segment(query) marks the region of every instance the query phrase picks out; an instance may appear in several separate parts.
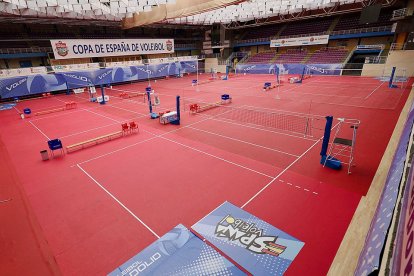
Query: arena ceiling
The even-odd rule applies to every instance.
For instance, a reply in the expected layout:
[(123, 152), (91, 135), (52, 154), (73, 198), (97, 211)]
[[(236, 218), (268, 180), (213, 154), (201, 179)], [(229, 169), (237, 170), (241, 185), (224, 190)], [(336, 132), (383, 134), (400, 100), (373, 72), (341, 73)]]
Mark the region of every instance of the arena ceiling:
[(389, 6), (394, 0), (0, 0), (0, 22), (44, 23), (82, 25), (92, 24), (97, 25), (118, 25), (122, 24), (124, 28), (129, 28), (157, 23), (208, 25), (215, 23), (228, 24), (237, 24), (253, 20), (266, 20), (267, 18), (299, 15), (305, 12), (316, 10), (328, 13), (333, 11), (340, 6), (355, 5), (362, 7), (378, 3)]

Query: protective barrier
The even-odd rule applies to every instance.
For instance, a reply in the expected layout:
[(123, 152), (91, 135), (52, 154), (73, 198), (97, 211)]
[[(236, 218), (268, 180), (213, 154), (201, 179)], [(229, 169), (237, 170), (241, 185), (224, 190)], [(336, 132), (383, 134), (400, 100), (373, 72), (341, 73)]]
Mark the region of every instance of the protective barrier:
[(123, 82), (143, 80), (163, 77), (168, 76), (175, 76), (186, 73), (193, 73), (197, 71), (197, 61), (180, 61), (180, 62), (157, 64), (123, 67), (119, 67), (82, 71), (64, 72), (52, 74), (42, 74), (19, 77), (8, 78), (0, 80), (0, 97), (4, 99), (32, 95), (47, 92), (56, 91), (60, 91), (82, 87), (111, 84)]

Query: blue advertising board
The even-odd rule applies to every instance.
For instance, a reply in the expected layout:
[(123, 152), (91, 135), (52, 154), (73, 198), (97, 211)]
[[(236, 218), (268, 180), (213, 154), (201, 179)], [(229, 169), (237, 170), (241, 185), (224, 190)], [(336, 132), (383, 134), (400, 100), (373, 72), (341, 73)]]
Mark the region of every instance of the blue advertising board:
[(236, 69), (236, 73), (257, 74), (275, 74), (277, 71), (281, 74), (302, 74), (304, 66), (306, 69), (306, 73), (316, 75), (341, 75), (343, 64), (288, 64), (251, 64), (247, 63), (245, 64), (237, 64)]
[(245, 269), (253, 275), (283, 275), (293, 261), (304, 245), (304, 243), (279, 229), (228, 202), (225, 202), (201, 220), (191, 227), (192, 229), (233, 260), (241, 267)]
[(95, 86), (125, 82), (144, 80), (187, 73), (192, 73), (196, 72), (196, 61), (180, 61), (180, 62), (120, 67), (97, 69), (82, 71), (61, 72), (53, 74), (41, 74), (0, 79), (0, 97), (4, 99), (55, 91), (62, 91), (68, 89), (91, 86)]
[(130, 276), (143, 275), (237, 275), (246, 275), (240, 269), (230, 262), (192, 233), (187, 228), (180, 224), (135, 256), (110, 273), (109, 276), (122, 276), (126, 275)]

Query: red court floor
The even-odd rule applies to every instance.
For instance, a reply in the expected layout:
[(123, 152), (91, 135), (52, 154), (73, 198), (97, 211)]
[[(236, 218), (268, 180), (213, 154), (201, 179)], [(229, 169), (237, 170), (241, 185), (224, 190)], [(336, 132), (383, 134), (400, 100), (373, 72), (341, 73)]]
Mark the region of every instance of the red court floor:
[[(7, 224), (1, 232), (8, 235), (11, 249), (2, 268), (4, 275), (18, 274), (23, 268), (12, 261), (18, 257), (18, 248), (24, 244), (32, 254), (26, 257), (28, 263), (38, 264), (42, 259), (48, 269), (41, 266), (32, 270), (32, 275), (56, 274), (58, 270), (64, 275), (100, 275), (108, 273), (143, 249), (179, 223), (189, 227), (225, 201), (231, 202), (304, 242), (304, 247), (287, 271), (286, 275), (325, 275), (328, 270), (361, 197), (367, 192), (410, 89), (389, 89), (386, 83), (367, 77), (314, 77), (307, 79), (300, 85), (287, 83), (287, 76), (282, 77), (283, 85), (278, 89), (262, 92), (263, 82), (274, 81), (272, 75), (246, 75), (223, 80), (207, 81), (207, 76), (201, 76), (201, 85), (191, 87), (192, 76), (150, 82), (162, 103), (154, 111), (175, 110), (175, 95), (180, 95), (183, 102), (181, 126), (163, 125), (149, 118), (147, 105), (141, 96), (123, 100), (118, 95), (122, 92), (143, 92), (148, 83), (136, 83), (114, 86), (105, 90), (110, 99), (105, 106), (89, 102), (87, 94), (69, 95), (56, 95), (49, 98), (20, 101), (13, 110), (0, 111), (2, 152), (2, 174), (11, 188), (0, 189), (0, 200), (13, 199), (1, 203), (1, 212), (10, 217), (19, 215), (18, 206), (28, 205), (22, 212), (34, 222), (12, 231), (14, 224)], [(311, 136), (226, 119), (224, 114), (213, 110), (198, 114), (188, 113), (188, 103), (220, 101), (220, 94), (230, 94), (233, 102), (227, 106), (244, 109), (312, 115), (318, 118)], [(350, 176), (345, 170), (337, 171), (322, 167), (319, 163), (324, 121), (326, 115), (359, 119), (361, 124), (358, 130), (355, 157), (357, 165)], [(48, 161), (41, 161), (40, 151), (46, 149), (48, 139), (60, 138), (65, 146), (120, 130), (121, 122), (138, 121), (140, 131), (108, 142), (56, 157)], [(31, 108), (33, 112), (63, 106), (68, 100), (77, 102), (76, 109), (21, 119), (18, 113), (25, 108)], [(37, 239), (23, 239), (32, 236)]]

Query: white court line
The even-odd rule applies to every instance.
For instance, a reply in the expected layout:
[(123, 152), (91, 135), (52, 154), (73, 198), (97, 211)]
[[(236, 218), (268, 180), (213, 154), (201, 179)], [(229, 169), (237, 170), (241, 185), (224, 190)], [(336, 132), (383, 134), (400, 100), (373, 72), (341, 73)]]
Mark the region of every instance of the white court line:
[[(154, 140), (154, 139), (180, 130), (188, 127), (202, 122), (207, 120), (209, 119), (204, 119), (193, 123), (183, 127), (180, 127), (176, 129), (169, 131), (163, 133), (159, 135), (157, 135), (148, 131), (144, 130), (143, 131), (155, 136), (144, 140), (127, 146), (113, 151), (111, 151), (102, 155), (100, 155), (90, 159), (82, 161), (82, 162), (76, 164), (82, 164), (87, 163), (89, 162), (115, 153), (129, 148), (147, 141)], [(73, 167), (74, 165), (70, 166)]]
[(20, 114), (24, 113), (22, 112), (15, 106), (12, 107)]
[(102, 114), (100, 114), (96, 112), (90, 111), (92, 110), (82, 109), (84, 110), (91, 113), (95, 114), (102, 117), (106, 118), (115, 122), (122, 123), (122, 121), (117, 120)]
[(53, 118), (63, 116), (69, 114), (77, 113), (78, 112), (83, 111), (82, 109), (78, 109), (76, 110), (75, 110), (67, 112), (57, 114), (48, 116), (44, 116), (31, 119), (30, 121), (38, 121), (40, 120)]
[[(59, 138), (64, 138), (78, 135), (79, 134), (86, 133), (95, 130), (119, 124), (117, 121), (116, 123), (108, 124), (106, 125), (93, 128), (84, 131), (76, 132), (78, 133), (73, 133), (68, 135), (62, 136)], [(131, 118), (124, 120), (126, 121), (136, 119), (138, 119), (146, 116), (147, 115), (144, 115), (136, 117), (131, 117)]]
[(383, 82), (378, 86), (368, 95), (363, 99), (368, 99), (372, 94), (382, 86), (385, 82)]
[(108, 195), (113, 199), (126, 211), (131, 215), (138, 221), (154, 235), (158, 238), (160, 238), (160, 236), (156, 233), (146, 224), (128, 208), (117, 198), (111, 193), (102, 185), (94, 178), (87, 172), (78, 164), (77, 163), (77, 167), (85, 174), (97, 185)]
[(28, 122), (39, 131), (43, 136), (47, 138), (47, 140), (50, 140), (50, 138), (42, 131), (35, 125), (30, 121)]
[(298, 157), (298, 155), (293, 154), (279, 150), (278, 150), (264, 146), (257, 144), (234, 138), (224, 135), (208, 131), (192, 127), (188, 127), (188, 128), (203, 132), (213, 135), (221, 137), (232, 140), (250, 145), (268, 150), (280, 153), (291, 156), (296, 157)]
[(184, 144), (162, 136), (159, 136), (159, 138), (172, 142), (187, 148), (191, 149), (195, 151), (206, 155), (217, 159), (233, 165), (247, 170), (269, 178), (272, 178), (272, 176), (266, 174), (247, 167), (231, 161), (226, 159), (206, 152), (201, 150)]
[[(323, 137), (323, 135), (321, 138), (312, 145), (303, 153), (296, 159), (290, 164), (281, 172), (277, 175), (267, 184), (252, 197), (245, 203), (240, 207), (243, 208), (247, 205), (254, 199), (270, 186), (272, 183), (282, 175), (290, 168), (306, 155), (310, 150), (316, 146)], [(337, 123), (332, 129), (336, 128), (337, 127), (339, 123)], [(314, 192), (312, 192), (315, 194), (318, 194)]]

